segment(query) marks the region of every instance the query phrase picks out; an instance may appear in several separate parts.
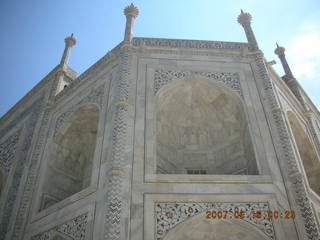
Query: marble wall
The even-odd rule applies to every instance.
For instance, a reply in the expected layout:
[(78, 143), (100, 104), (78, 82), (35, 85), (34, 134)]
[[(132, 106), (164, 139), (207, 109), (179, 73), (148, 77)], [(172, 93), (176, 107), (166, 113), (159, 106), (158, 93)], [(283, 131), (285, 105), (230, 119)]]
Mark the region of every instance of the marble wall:
[[(2, 239), (129, 239), (133, 240), (208, 239), (219, 239), (223, 237), (235, 239), (316, 239), (317, 225), (315, 212), (320, 211), (316, 180), (304, 173), (303, 162), (299, 157), (299, 148), (290, 134), (297, 135), (286, 115), (285, 104), (289, 104), (297, 112), (301, 111), (278, 77), (266, 63), (259, 52), (248, 52), (246, 44), (236, 43), (143, 39), (134, 38), (131, 44), (119, 45), (55, 96), (49, 93), (55, 89), (55, 70), (27, 97), (0, 121), (1, 203)], [(60, 192), (50, 204), (42, 204), (44, 195), (52, 195), (58, 188)], [(220, 211), (227, 214), (225, 218), (208, 219), (207, 214), (213, 211)], [(271, 217), (267, 213), (278, 211), (280, 217)], [(319, 113), (315, 111), (314, 120), (320, 120)], [(306, 137), (311, 144), (315, 144), (313, 137)], [(243, 212), (243, 216), (236, 218), (236, 212)], [(312, 156), (319, 154), (314, 146)], [(260, 212), (262, 216), (256, 217), (255, 212)], [(304, 198), (297, 197), (296, 192)]]

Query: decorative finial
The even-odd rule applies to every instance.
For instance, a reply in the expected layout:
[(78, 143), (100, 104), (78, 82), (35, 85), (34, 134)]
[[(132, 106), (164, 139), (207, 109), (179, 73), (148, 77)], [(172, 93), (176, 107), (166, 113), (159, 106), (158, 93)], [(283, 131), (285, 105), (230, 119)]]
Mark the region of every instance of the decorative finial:
[(249, 45), (248, 48), (251, 51), (258, 51), (259, 49), (258, 43), (257, 42), (253, 31), (251, 26), (251, 22), (252, 18), (250, 14), (245, 12), (241, 9), (241, 12), (237, 19), (239, 24), (241, 24), (244, 29), (248, 42)]
[(276, 48), (274, 52), (275, 52), (276, 55), (281, 56), (279, 55), (284, 55), (285, 51), (285, 48), (278, 45), (278, 43), (276, 43), (277, 48)]
[(124, 15), (127, 16), (131, 16), (135, 18), (138, 16), (139, 12), (138, 8), (136, 6), (135, 7), (133, 3), (132, 3), (124, 9)]
[(242, 25), (246, 25), (251, 23), (252, 17), (249, 13), (245, 13), (241, 8), (241, 14), (239, 15), (237, 21), (238, 19), (238, 23), (240, 23)]
[(72, 32), (71, 36), (67, 37), (64, 39), (65, 43), (65, 48), (60, 62), (61, 66), (66, 67), (68, 63), (69, 58), (71, 49), (76, 43), (76, 39), (73, 37), (73, 33)]
[(286, 75), (282, 78), (286, 81), (293, 79), (294, 79), (294, 77), (287, 61), (285, 55), (285, 48), (278, 45), (278, 43), (276, 43), (277, 47), (274, 52), (275, 52), (276, 56), (277, 54), (279, 58), (283, 67), (285, 74)]
[(124, 13), (126, 17), (126, 25), (124, 39), (125, 42), (130, 43), (133, 37), (134, 23), (136, 17), (138, 16), (139, 12), (138, 8), (131, 3), (132, 4), (128, 6), (124, 9)]
[(73, 33), (72, 32), (71, 36), (70, 36), (66, 38), (65, 37), (65, 41), (66, 45), (71, 47), (75, 45), (76, 44), (76, 40), (73, 36)]

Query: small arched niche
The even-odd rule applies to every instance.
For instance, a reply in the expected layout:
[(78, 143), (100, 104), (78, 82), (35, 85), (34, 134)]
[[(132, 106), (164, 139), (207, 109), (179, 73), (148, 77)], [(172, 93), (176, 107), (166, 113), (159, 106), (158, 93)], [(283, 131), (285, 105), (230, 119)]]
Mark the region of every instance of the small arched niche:
[(80, 191), (90, 186), (91, 179), (92, 165), (96, 143), (96, 139), (99, 116), (99, 111), (97, 107), (93, 105), (86, 105), (77, 108), (61, 130), (55, 134), (50, 145), (48, 162), (45, 181), (43, 187), (41, 205), (40, 210), (44, 209)]
[(192, 78), (188, 78), (171, 83), (159, 91), (156, 98), (156, 144), (155, 148), (156, 162), (156, 172), (160, 174), (211, 174), (224, 175), (228, 174), (239, 175), (253, 175), (258, 174), (258, 170), (252, 143), (246, 118), (241, 98), (233, 91), (217, 83), (213, 83), (206, 79)]
[(295, 114), (289, 111), (287, 114), (293, 135), (304, 169), (306, 173), (310, 188), (320, 196), (320, 163), (315, 150), (308, 136), (295, 115)]

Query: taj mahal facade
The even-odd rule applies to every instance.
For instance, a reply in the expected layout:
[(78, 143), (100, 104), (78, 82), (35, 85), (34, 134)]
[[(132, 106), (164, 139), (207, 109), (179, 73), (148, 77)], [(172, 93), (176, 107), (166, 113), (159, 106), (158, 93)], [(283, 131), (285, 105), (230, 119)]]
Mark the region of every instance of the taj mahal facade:
[(231, 42), (133, 37), (134, 22), (139, 13), (138, 8), (132, 4), (125, 8), (126, 22), (124, 40), (80, 76), (68, 65), (71, 49), (77, 42), (73, 35), (66, 38), (61, 62), (24, 97), (0, 119), (0, 239), (7, 240), (130, 240), (261, 240), (320, 240), (320, 112), (301, 87), (290, 68), (285, 56), (285, 49), (279, 45), (275, 50), (286, 74), (280, 77), (273, 68), (275, 61), (267, 61), (256, 40), (251, 24), (251, 14), (241, 11), (237, 21), (243, 28), (248, 42)]

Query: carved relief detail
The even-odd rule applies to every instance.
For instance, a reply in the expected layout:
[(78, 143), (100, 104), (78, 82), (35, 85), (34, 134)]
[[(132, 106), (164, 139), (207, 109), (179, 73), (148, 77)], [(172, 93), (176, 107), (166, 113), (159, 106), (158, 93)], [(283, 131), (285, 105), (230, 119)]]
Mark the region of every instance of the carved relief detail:
[(190, 71), (183, 71), (171, 70), (157, 69), (156, 71), (155, 69), (154, 80), (154, 94), (156, 94), (162, 87), (171, 82), (180, 79), (191, 77), (201, 77), (209, 79), (215, 81), (224, 85), (232, 89), (240, 95), (242, 96), (241, 88), (240, 84), (239, 75), (238, 73), (224, 72), (212, 72)]
[[(10, 188), (6, 197), (6, 201), (4, 202), (3, 213), (1, 217), (0, 232), (0, 239), (4, 238), (7, 232), (11, 216), (14, 212), (14, 208), (18, 194), (18, 190), (20, 185), (20, 181), (26, 166), (30, 162), (29, 153), (30, 148), (34, 132), (35, 127), (41, 110), (41, 106), (43, 99), (42, 97), (35, 101), (32, 105), (20, 114), (14, 121), (10, 123), (8, 127), (1, 131), (7, 132), (8, 131), (21, 121), (25, 121), (26, 125), (26, 133), (24, 134), (23, 141), (20, 147), (20, 151), (16, 166), (14, 172)], [(21, 199), (21, 207), (30, 199)], [(11, 239), (15, 239), (14, 236), (17, 232), (13, 231), (13, 235)], [(22, 224), (17, 224), (16, 226), (20, 227)], [(17, 219), (21, 216), (17, 215)]]
[[(115, 102), (122, 103), (115, 105), (116, 109), (114, 111), (114, 118), (112, 124), (112, 153), (110, 165), (112, 170), (121, 170), (126, 163), (125, 143), (127, 138), (127, 120), (128, 108), (127, 104), (129, 96), (130, 83), (129, 79), (130, 75), (130, 69), (132, 58), (132, 50), (129, 48), (122, 48), (119, 54), (121, 58), (119, 69), (117, 82), (115, 86)], [(120, 233), (121, 231), (121, 213), (124, 199), (122, 194), (123, 180), (123, 175), (114, 175), (112, 174), (107, 181), (108, 181), (108, 189), (110, 189), (106, 197), (106, 209), (107, 207), (105, 225), (105, 239), (112, 240), (117, 240), (121, 239)]]
[(103, 102), (104, 90), (105, 84), (102, 84), (102, 85), (92, 90), (85, 98), (81, 100), (79, 104), (90, 103), (95, 103), (99, 105), (100, 106), (102, 106)]
[(17, 144), (18, 142), (21, 130), (18, 130), (7, 139), (0, 145), (0, 165), (3, 167), (7, 174), (10, 171), (13, 161)]
[(312, 138), (313, 138), (316, 149), (320, 155), (320, 139), (317, 133), (317, 129), (315, 128), (319, 127), (315, 124), (317, 124), (315, 121), (315, 120), (313, 116), (313, 114), (311, 114), (309, 118), (308, 116), (308, 125), (311, 131)]
[(36, 179), (36, 175), (38, 174), (36, 167), (37, 160), (40, 158), (42, 148), (43, 148), (44, 144), (47, 134), (48, 125), (50, 118), (50, 110), (46, 110), (44, 113), (43, 111), (40, 117), (39, 115), (39, 119), (42, 119), (41, 125), (35, 147), (31, 157), (31, 165), (29, 169), (29, 172), (27, 180), (25, 184), (24, 191), (22, 194), (21, 201), (16, 219), (12, 237), (12, 239), (19, 239), (22, 237), (24, 226), (26, 222), (27, 216), (26, 218), (28, 208), (32, 198), (32, 194)]
[[(188, 203), (180, 202), (172, 202), (168, 203), (155, 203), (156, 240), (162, 240), (167, 233), (173, 228), (190, 217), (201, 214), (208, 210), (213, 211), (227, 211), (229, 216), (233, 217), (235, 212), (244, 211), (244, 219), (236, 219), (241, 221), (245, 221), (254, 225), (255, 226), (271, 239), (275, 239), (275, 234), (273, 224), (271, 219), (267, 217), (267, 213), (270, 209), (268, 203), (264, 202), (231, 203), (223, 202), (186, 202)], [(261, 211), (261, 218), (255, 217), (253, 214), (253, 212)]]
[(56, 122), (55, 126), (54, 135), (59, 132), (59, 130), (63, 127), (65, 122), (69, 119), (74, 111), (75, 106), (73, 106), (59, 116)]
[(235, 50), (240, 50), (245, 48), (248, 47), (248, 43), (230, 42), (213, 41), (193, 40), (188, 40), (168, 39), (146, 38), (133, 38), (132, 43), (135, 46), (148, 46), (153, 47), (172, 48), (176, 48), (199, 49), (212, 49)]
[(88, 221), (88, 219), (87, 214), (83, 214), (67, 222), (57, 226), (45, 232), (35, 236), (30, 239), (35, 240), (50, 240), (54, 237), (57, 232), (67, 236), (72, 239), (77, 240), (81, 240), (85, 239), (86, 233), (86, 228)]

